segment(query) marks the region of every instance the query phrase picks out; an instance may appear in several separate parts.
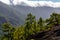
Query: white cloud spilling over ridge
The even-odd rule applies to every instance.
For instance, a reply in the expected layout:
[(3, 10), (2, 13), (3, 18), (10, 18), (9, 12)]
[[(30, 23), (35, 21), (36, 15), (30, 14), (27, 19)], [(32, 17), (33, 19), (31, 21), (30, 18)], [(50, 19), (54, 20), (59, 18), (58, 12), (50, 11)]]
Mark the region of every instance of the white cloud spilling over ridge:
[(60, 2), (56, 2), (48, 1), (25, 1), (23, 2), (19, 2), (20, 5), (22, 5), (22, 3), (23, 3), (28, 6), (35, 7), (40, 6), (38, 7), (42, 6), (46, 6), (55, 7), (60, 7)]
[(0, 0), (0, 1), (4, 3), (9, 4), (9, 0)]
[[(34, 1), (22, 0), (14, 0), (13, 4), (14, 2), (14, 5), (19, 5), (28, 6), (35, 7), (40, 6), (38, 7), (43, 6), (55, 7), (60, 7), (60, 2), (56, 2), (48, 1)], [(7, 4), (9, 4), (9, 0), (0, 0), (1, 1)]]

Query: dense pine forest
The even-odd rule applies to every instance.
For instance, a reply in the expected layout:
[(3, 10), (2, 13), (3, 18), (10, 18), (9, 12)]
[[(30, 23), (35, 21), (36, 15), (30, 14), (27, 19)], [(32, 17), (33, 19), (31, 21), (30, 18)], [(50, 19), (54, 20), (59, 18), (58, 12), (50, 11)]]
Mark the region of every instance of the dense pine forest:
[[(42, 34), (48, 31), (52, 29), (52, 27), (57, 26), (57, 29), (60, 24), (60, 14), (56, 13), (52, 13), (49, 18), (45, 19), (44, 20), (41, 16), (37, 21), (36, 18), (36, 17), (30, 13), (29, 13), (26, 18), (25, 21), (24, 25), (21, 25), (17, 27), (15, 27), (9, 23), (8, 22), (3, 24), (2, 24), (1, 28), (2, 26), (2, 34), (4, 35), (0, 36), (0, 40), (40, 40), (44, 40), (40, 38), (42, 37), (43, 36), (44, 37)], [(38, 36), (35, 37), (36, 34), (37, 36), (39, 34), (40, 36), (41, 37), (38, 39)], [(40, 34), (38, 33), (42, 33)], [(53, 30), (54, 30), (54, 29), (53, 28)]]

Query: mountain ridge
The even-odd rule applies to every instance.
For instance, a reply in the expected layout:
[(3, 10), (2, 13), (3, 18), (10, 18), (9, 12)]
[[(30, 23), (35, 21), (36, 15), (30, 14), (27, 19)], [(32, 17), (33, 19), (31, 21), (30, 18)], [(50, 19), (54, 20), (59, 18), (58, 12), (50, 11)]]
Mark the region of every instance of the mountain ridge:
[(17, 8), (15, 9), (21, 12), (20, 13), (28, 15), (26, 14), (31, 13), (37, 17), (37, 19), (41, 17), (44, 19), (49, 18), (49, 14), (50, 15), (54, 12), (60, 13), (60, 8), (55, 8), (46, 6), (40, 7), (33, 7), (27, 6), (17, 5), (13, 8)]

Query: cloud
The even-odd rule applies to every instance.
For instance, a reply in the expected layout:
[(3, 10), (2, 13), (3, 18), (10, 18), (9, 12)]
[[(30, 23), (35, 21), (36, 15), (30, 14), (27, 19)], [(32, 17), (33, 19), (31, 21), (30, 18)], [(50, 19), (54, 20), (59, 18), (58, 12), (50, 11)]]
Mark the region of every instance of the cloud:
[(9, 1), (7, 0), (0, 0), (0, 1), (4, 3), (9, 4)]
[[(22, 0), (14, 0), (13, 4), (14, 2), (14, 6), (15, 5), (19, 4), (17, 5), (29, 6), (34, 7), (41, 6), (45, 6), (56, 7), (60, 7), (60, 2), (56, 2), (48, 1), (34, 1)], [(1, 1), (7, 4), (9, 4), (9, 0), (0, 0)]]
[(23, 1), (18, 3), (21, 4), (22, 4), (22, 2), (26, 3), (25, 4), (25, 5), (33, 7), (41, 6), (45, 6), (56, 7), (60, 7), (60, 2), (56, 2), (48, 1)]
[(14, 0), (14, 4), (20, 3), (23, 2), (27, 2), (29, 0)]

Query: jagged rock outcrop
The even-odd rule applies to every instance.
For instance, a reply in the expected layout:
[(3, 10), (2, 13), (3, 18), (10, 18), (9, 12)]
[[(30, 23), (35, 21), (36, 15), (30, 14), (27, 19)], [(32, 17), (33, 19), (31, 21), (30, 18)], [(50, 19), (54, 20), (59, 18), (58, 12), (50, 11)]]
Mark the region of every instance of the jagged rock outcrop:
[(60, 40), (60, 25), (56, 26), (55, 26), (50, 29), (52, 30), (43, 31), (37, 34), (31, 35), (28, 36), (27, 40), (33, 39), (36, 40)]

